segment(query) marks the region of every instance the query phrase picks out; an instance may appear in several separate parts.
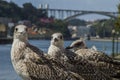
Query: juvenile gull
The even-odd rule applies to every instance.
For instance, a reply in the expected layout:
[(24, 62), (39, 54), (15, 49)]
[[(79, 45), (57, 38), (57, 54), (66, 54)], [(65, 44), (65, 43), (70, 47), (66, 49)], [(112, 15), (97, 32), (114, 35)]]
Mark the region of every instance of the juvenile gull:
[(68, 50), (65, 50), (64, 47), (64, 42), (63, 35), (60, 33), (54, 33), (52, 36), (51, 43), (48, 51), (48, 55), (52, 56), (50, 57), (52, 58), (60, 61), (60, 63), (61, 61), (63, 65), (72, 71), (81, 75), (82, 75), (82, 77), (86, 80), (109, 80), (107, 79), (112, 80), (112, 78), (106, 74), (102, 73), (104, 72), (99, 71), (99, 69), (95, 66), (93, 65), (95, 64), (90, 63), (85, 59), (84, 59), (81, 57), (80, 57), (76, 54)]
[[(87, 47), (87, 46), (85, 46), (86, 45), (84, 41), (80, 40), (73, 41), (69, 47), (65, 49), (74, 49), (72, 51), (83, 57), (82, 57), (92, 61), (93, 60), (93, 61), (103, 61), (103, 62), (108, 62), (108, 63), (117, 64), (119, 65), (119, 62), (116, 61), (114, 61), (114, 59), (107, 55), (108, 55), (100, 51), (98, 51), (97, 49), (89, 49), (89, 48), (86, 49), (85, 47)], [(84, 44), (83, 46), (82, 44)], [(95, 47), (93, 46), (93, 47)], [(81, 43), (81, 44), (80, 43)], [(70, 47), (70, 48), (69, 48)]]
[(86, 49), (87, 47), (85, 43), (82, 39), (78, 39), (78, 40), (73, 41), (70, 46), (66, 47), (66, 49), (73, 49), (71, 50), (75, 51), (79, 49)]
[(50, 37), (52, 37), (51, 40), (50, 47), (49, 45), (48, 52), (49, 56), (54, 59), (57, 59), (62, 60), (60, 59), (64, 60), (67, 60), (67, 58), (64, 53), (64, 46), (63, 48), (64, 44), (63, 35), (60, 33), (55, 33)]
[[(98, 51), (94, 49), (85, 49), (84, 47), (82, 48), (78, 47), (82, 45), (80, 44), (78, 44), (78, 40), (74, 41), (73, 42), (71, 45), (73, 46), (70, 48), (66, 48), (69, 49), (74, 49), (71, 51), (73, 51), (77, 54), (83, 58), (88, 60), (94, 64), (102, 71), (105, 73), (110, 74), (108, 75), (114, 76), (118, 74), (118, 71), (120, 71), (120, 62), (115, 60), (106, 54), (102, 52)], [(74, 44), (75, 42), (76, 44)], [(75, 45), (77, 44), (77, 46)]]
[(30, 43), (29, 45), (27, 34), (27, 27), (23, 25), (19, 25), (15, 27), (14, 33), (14, 37), (11, 50), (11, 60), (14, 68), (18, 75), (24, 80), (84, 80), (81, 76), (76, 73), (69, 71), (62, 66), (61, 66), (62, 64), (56, 61), (47, 59), (44, 55), (43, 53), (44, 52), (40, 50), (34, 46), (33, 47)]

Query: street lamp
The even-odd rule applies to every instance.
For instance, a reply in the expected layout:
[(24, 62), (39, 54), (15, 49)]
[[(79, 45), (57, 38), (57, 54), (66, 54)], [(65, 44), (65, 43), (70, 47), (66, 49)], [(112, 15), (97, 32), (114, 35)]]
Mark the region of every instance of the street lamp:
[(116, 40), (117, 38), (116, 45), (116, 55), (118, 55), (118, 40), (119, 32), (117, 30), (116, 35)]
[(105, 38), (105, 22), (102, 23), (103, 34), (103, 38)]
[(115, 30), (113, 28), (112, 33), (112, 57), (116, 56), (114, 54), (114, 48), (115, 36)]

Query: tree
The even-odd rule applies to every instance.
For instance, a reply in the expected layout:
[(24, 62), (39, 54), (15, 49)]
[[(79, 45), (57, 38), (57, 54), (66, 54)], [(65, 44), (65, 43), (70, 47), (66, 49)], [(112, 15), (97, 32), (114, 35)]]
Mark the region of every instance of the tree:
[(109, 20), (101, 20), (94, 23), (91, 27), (91, 35), (94, 36), (98, 35), (102, 38), (105, 37), (111, 37), (113, 35), (111, 33), (114, 26), (114, 22), (116, 22), (112, 19), (107, 19)]
[(19, 8), (18, 5), (14, 4), (16, 3), (11, 2), (9, 3), (10, 9), (9, 7), (10, 11), (10, 17), (12, 17), (14, 22), (20, 20), (22, 16), (21, 17), (22, 14), (20, 6)]
[(118, 6), (118, 16), (115, 22), (115, 31), (116, 31), (120, 32), (120, 3)]
[(1, 11), (0, 16), (4, 17), (7, 16), (9, 17), (9, 15), (7, 15), (9, 12), (9, 3), (5, 1), (1, 0), (0, 3), (0, 13)]
[(24, 4), (23, 5), (22, 12), (24, 15), (23, 14), (23, 19), (33, 21), (31, 22), (35, 22), (36, 18), (37, 18), (36, 13), (37, 13), (37, 9), (30, 3), (26, 3)]
[(67, 27), (68, 26), (67, 23), (61, 20), (56, 20), (51, 27), (53, 26), (53, 27), (56, 31), (57, 32), (61, 32), (65, 38), (70, 38), (70, 36), (71, 36), (69, 31)]
[(11, 18), (15, 21), (19, 20), (21, 18), (20, 14), (21, 16), (21, 8), (16, 5), (15, 3), (11, 2), (9, 3), (5, 1), (1, 0), (0, 3), (0, 17), (6, 17)]
[(48, 34), (51, 35), (56, 32), (61, 32), (66, 39), (71, 37), (70, 33), (67, 27), (69, 25), (67, 23), (61, 20), (54, 20), (54, 22), (42, 24), (38, 24), (41, 25), (40, 28), (45, 28), (49, 29), (51, 33)]

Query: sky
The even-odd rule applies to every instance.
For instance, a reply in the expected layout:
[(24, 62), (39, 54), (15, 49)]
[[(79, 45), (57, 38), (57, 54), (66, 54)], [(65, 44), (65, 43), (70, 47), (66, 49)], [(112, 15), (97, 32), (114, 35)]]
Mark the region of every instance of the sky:
[[(49, 8), (56, 9), (65, 9), (78, 10), (82, 10), (97, 11), (103, 11), (116, 12), (118, 11), (117, 7), (120, 2), (120, 0), (6, 0), (8, 1), (12, 1), (16, 3), (17, 4), (22, 7), (22, 4), (26, 2), (31, 2), (34, 6), (38, 8), (39, 4), (44, 4), (42, 5), (49, 4)], [(79, 16), (78, 18), (86, 20), (92, 20), (97, 19), (110, 18), (102, 15), (94, 14), (89, 14), (87, 15)]]

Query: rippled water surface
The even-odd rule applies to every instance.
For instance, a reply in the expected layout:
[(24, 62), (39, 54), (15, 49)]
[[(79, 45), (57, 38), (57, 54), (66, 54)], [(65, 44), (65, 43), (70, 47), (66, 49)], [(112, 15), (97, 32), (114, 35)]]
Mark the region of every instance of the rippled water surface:
[[(0, 44), (0, 80), (21, 80), (19, 76), (17, 75), (12, 66), (10, 56), (11, 44), (3, 45)], [(86, 41), (88, 47), (92, 47), (92, 45), (95, 45), (96, 46), (98, 50), (103, 51), (105, 51), (107, 55), (111, 54), (112, 48), (112, 42), (108, 42), (94, 41)], [(42, 50), (46, 52), (47, 52), (47, 50), (50, 44), (50, 41), (48, 40), (30, 40), (29, 42), (32, 44), (36, 46)], [(65, 46), (71, 45), (69, 44), (73, 41), (65, 41)], [(120, 50), (119, 48), (119, 53), (120, 51)], [(120, 44), (119, 47), (120, 48)]]

